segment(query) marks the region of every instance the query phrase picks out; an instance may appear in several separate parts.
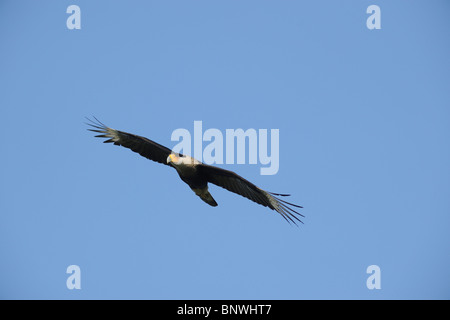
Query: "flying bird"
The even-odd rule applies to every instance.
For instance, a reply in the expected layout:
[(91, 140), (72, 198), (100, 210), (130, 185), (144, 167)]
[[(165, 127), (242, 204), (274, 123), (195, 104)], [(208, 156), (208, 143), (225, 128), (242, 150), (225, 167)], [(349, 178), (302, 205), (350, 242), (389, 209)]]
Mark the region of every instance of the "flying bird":
[(291, 207), (302, 208), (302, 206), (293, 204), (279, 198), (289, 196), (289, 194), (279, 194), (270, 192), (263, 190), (234, 172), (217, 167), (205, 164), (189, 156), (178, 153), (174, 153), (170, 149), (144, 137), (110, 128), (105, 125), (94, 117), (96, 121), (86, 118), (90, 123), (85, 123), (90, 126), (88, 130), (101, 134), (94, 137), (107, 138), (104, 142), (125, 147), (133, 151), (150, 160), (175, 168), (179, 176), (194, 192), (198, 196), (209, 205), (214, 207), (218, 205), (208, 190), (208, 183), (214, 184), (234, 193), (238, 194), (251, 200), (261, 205), (276, 211), (289, 223), (297, 224), (296, 222), (304, 223), (297, 216), (305, 217)]

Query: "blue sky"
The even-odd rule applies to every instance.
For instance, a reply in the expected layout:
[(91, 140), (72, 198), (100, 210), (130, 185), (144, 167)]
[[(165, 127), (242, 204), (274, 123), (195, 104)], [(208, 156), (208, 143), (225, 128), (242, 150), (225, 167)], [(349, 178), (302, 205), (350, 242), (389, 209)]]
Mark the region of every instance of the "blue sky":
[[(133, 1), (133, 5), (124, 1), (4, 1), (0, 1), (0, 104), (1, 108), (0, 253), (0, 299), (450, 299), (450, 238), (450, 140), (450, 30), (449, 1)], [(275, 176), (260, 176), (260, 165), (223, 165), (268, 191), (292, 194), (290, 201), (304, 205), (305, 225), (289, 226), (277, 213), (212, 185), (209, 189), (220, 206), (213, 208), (200, 201), (170, 168), (151, 162), (124, 148), (104, 144), (87, 131), (84, 117), (93, 115), (112, 128), (143, 135), (171, 148), (177, 144), (169, 139), (176, 128), (192, 130), (195, 120), (201, 120), (205, 129), (280, 129), (280, 170)], [(81, 30), (66, 28), (67, 6), (74, 4), (81, 8)], [(367, 6), (374, 4), (381, 8), (381, 30), (366, 28)], [(381, 289), (368, 290), (366, 267), (377, 264), (381, 271)], [(68, 265), (78, 265), (81, 270), (81, 290), (66, 288)]]

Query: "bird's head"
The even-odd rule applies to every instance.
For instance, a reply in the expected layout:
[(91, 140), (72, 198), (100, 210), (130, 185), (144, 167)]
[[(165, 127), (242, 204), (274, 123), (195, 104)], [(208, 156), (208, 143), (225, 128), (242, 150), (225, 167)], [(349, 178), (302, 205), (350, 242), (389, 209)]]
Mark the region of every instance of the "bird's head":
[(196, 165), (201, 164), (201, 162), (189, 156), (180, 154), (178, 153), (171, 153), (167, 158), (167, 164), (171, 165), (175, 167), (195, 166)]
[(180, 154), (171, 153), (167, 158), (167, 164), (169, 164), (176, 165), (182, 163), (182, 155)]

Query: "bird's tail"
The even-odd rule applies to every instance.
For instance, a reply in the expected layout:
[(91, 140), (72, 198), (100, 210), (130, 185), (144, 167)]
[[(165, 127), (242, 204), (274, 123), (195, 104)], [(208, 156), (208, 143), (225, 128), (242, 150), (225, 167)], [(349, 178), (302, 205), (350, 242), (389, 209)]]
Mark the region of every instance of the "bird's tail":
[(202, 189), (192, 189), (203, 201), (210, 205), (215, 207), (215, 206), (219, 205), (217, 203), (209, 192), (207, 187), (206, 187)]

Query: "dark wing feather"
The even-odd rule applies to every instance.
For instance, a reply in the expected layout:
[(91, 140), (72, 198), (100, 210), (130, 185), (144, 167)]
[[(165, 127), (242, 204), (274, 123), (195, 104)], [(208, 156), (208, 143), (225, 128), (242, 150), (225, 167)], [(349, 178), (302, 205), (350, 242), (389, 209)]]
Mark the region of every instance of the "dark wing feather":
[(153, 161), (167, 165), (167, 158), (171, 152), (170, 149), (144, 137), (113, 129), (106, 126), (94, 117), (96, 121), (87, 118), (91, 123), (85, 123), (93, 128), (88, 130), (99, 133), (102, 133), (95, 137), (110, 138), (103, 143), (111, 143), (128, 148), (144, 157)]
[(252, 183), (235, 173), (231, 171), (204, 164), (197, 165), (197, 168), (205, 177), (207, 181), (226, 189), (227, 190), (245, 197), (259, 204), (267, 207), (278, 212), (286, 221), (294, 223), (296, 226), (296, 221), (303, 223), (297, 216), (305, 217), (290, 207), (292, 206), (302, 209), (302, 207), (285, 201), (275, 196), (289, 196), (285, 194), (277, 194), (268, 192), (261, 189)]

